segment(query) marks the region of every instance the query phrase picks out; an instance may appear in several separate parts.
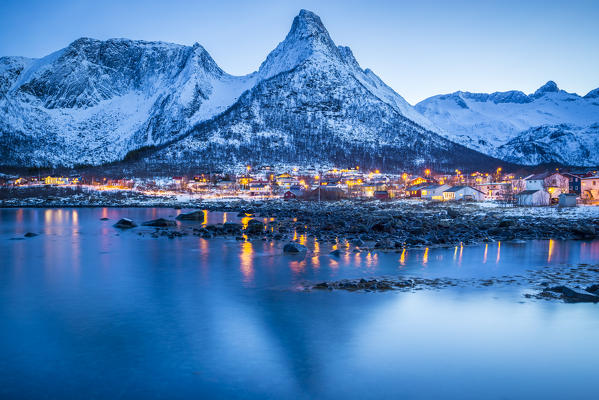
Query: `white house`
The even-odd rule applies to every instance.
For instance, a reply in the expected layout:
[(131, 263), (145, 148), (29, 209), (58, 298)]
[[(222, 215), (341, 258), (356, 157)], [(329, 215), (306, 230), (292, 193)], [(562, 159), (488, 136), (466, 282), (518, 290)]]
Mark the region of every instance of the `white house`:
[(543, 174), (534, 174), (529, 176), (524, 179), (525, 181), (525, 189), (526, 191), (535, 190), (543, 190), (544, 188), (544, 178), (548, 175), (545, 173), (541, 173)]
[(452, 186), (445, 184), (443, 185), (430, 185), (425, 187), (421, 189), (421, 198), (431, 200), (436, 200), (440, 201), (443, 200), (443, 193)]
[(467, 200), (482, 201), (485, 197), (484, 193), (476, 189), (469, 186), (455, 186), (448, 189), (443, 192), (443, 198), (445, 201), (458, 200)]
[(522, 206), (548, 206), (550, 203), (550, 196), (548, 192), (544, 190), (525, 190), (515, 195), (517, 205)]

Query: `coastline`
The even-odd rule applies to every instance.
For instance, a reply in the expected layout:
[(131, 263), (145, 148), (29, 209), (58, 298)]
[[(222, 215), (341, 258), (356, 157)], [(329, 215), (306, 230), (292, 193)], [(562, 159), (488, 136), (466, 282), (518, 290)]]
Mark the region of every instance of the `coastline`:
[[(544, 239), (572, 239), (591, 240), (599, 237), (599, 207), (583, 206), (568, 208), (546, 207), (507, 207), (501, 204), (485, 202), (435, 202), (405, 199), (381, 201), (377, 200), (346, 200), (322, 202), (294, 200), (247, 198), (195, 198), (185, 194), (177, 196), (161, 196), (125, 191), (105, 191), (87, 192), (64, 189), (42, 199), (20, 191), (11, 191), (22, 197), (9, 197), (7, 192), (0, 194), (0, 208), (169, 208), (185, 210), (206, 210), (210, 212), (232, 212), (245, 219), (245, 223), (207, 224), (198, 225), (180, 224), (169, 227), (156, 227), (162, 236), (196, 235), (208, 239), (214, 237), (235, 237), (241, 240), (261, 238), (265, 240), (294, 241), (299, 235), (358, 249), (373, 249), (390, 251), (411, 248), (462, 246), (501, 241), (514, 241)], [(140, 225), (145, 221), (134, 221)]]

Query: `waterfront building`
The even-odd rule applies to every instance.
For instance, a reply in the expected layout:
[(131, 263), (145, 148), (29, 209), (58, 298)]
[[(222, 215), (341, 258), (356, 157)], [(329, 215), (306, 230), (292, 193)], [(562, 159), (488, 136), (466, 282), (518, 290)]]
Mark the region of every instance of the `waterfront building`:
[(525, 190), (515, 195), (516, 200), (516, 204), (520, 206), (546, 206), (550, 205), (550, 196), (548, 192), (542, 189), (532, 189), (530, 190)]
[(444, 201), (461, 200), (481, 201), (484, 200), (484, 193), (470, 186), (454, 186), (442, 192), (442, 197)]

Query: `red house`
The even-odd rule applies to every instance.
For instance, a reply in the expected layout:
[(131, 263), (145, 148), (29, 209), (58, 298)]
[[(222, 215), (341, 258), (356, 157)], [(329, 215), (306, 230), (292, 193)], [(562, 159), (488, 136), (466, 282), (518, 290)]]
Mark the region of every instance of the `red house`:
[(385, 191), (375, 191), (374, 194), (374, 198), (380, 200), (388, 200), (390, 197), (388, 191), (384, 190)]

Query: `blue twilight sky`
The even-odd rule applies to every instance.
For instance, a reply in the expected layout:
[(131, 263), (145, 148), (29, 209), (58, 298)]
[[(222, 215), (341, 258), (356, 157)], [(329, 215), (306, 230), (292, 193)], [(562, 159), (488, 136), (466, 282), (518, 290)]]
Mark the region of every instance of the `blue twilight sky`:
[(193, 0), (0, 0), (0, 55), (42, 56), (63, 47), (82, 36), (104, 39), (115, 37), (173, 42), (183, 44), (201, 43), (225, 71), (239, 76), (256, 70), (266, 56), (286, 35), (294, 17), (302, 7), (318, 13), (336, 43), (350, 46), (362, 68), (369, 67), (412, 104), (432, 95), (460, 90), (489, 92), (517, 89), (530, 93), (550, 79), (563, 89), (583, 94), (599, 86), (599, 0), (503, 0), (499, 1), (471, 0), (421, 0), (417, 1), (357, 0), (333, 1), (258, 0), (254, 1), (216, 0), (211, 1)]

